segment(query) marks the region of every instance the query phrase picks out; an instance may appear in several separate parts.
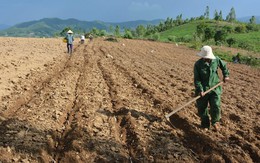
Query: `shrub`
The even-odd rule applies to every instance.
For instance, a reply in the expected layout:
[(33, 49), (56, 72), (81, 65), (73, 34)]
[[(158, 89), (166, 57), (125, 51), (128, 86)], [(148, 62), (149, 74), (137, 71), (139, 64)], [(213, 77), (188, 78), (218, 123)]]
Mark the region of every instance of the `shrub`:
[(187, 35), (180, 37), (176, 38), (176, 41), (179, 42), (191, 42), (193, 40), (193, 36), (189, 35)]
[(231, 26), (226, 25), (223, 27), (223, 31), (224, 30), (228, 33), (233, 33), (234, 31), (233, 27)]
[(215, 33), (214, 38), (214, 39), (217, 45), (220, 43), (226, 42), (225, 41), (227, 36), (227, 32), (224, 30), (219, 30)]
[(235, 26), (235, 31), (238, 33), (245, 33), (246, 31), (246, 26), (244, 25), (240, 25), (236, 27)]
[(133, 39), (133, 37), (131, 31), (126, 31), (123, 37), (129, 39)]
[(174, 36), (169, 36), (168, 39), (168, 41), (175, 42), (176, 42), (176, 38), (178, 37)]
[(229, 47), (230, 47), (237, 42), (236, 41), (234, 38), (230, 38), (225, 41), (228, 43)]
[(232, 55), (230, 53), (218, 51), (215, 51), (214, 54), (219, 57), (223, 60), (230, 62), (232, 62)]
[(260, 59), (258, 58), (257, 58), (250, 56), (242, 56), (241, 59), (241, 63), (253, 66), (258, 67), (260, 67)]
[(195, 41), (191, 42), (191, 43), (189, 47), (195, 49), (199, 50), (202, 46), (202, 42), (198, 41)]
[(158, 41), (160, 38), (160, 34), (158, 33), (153, 34), (149, 39), (149, 40), (155, 41)]
[(240, 48), (252, 51), (256, 50), (255, 49), (254, 45), (252, 45), (247, 42), (242, 41), (238, 43), (238, 47), (240, 47)]

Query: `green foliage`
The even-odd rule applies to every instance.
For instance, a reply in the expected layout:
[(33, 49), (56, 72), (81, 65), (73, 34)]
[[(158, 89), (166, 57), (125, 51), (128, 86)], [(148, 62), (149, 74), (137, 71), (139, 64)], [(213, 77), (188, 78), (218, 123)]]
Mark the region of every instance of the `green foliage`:
[(207, 27), (204, 31), (204, 41), (210, 40), (210, 39), (214, 38), (215, 30), (212, 28), (211, 27)]
[(224, 30), (228, 33), (233, 33), (234, 31), (233, 26), (229, 25), (225, 25), (223, 28), (223, 30)]
[(206, 28), (207, 28), (210, 26), (204, 22), (200, 23), (198, 26), (197, 24), (197, 28), (196, 31), (198, 36), (202, 38), (204, 35)]
[(115, 29), (114, 34), (116, 37), (120, 37), (121, 36), (120, 33), (120, 26), (117, 25)]
[(176, 42), (177, 39), (176, 36), (169, 36), (168, 39), (168, 41), (172, 42)]
[(66, 27), (60, 32), (60, 36), (65, 37), (68, 31), (73, 29), (69, 28), (71, 27)]
[(187, 43), (192, 41), (193, 40), (193, 36), (189, 35), (184, 35), (186, 36), (178, 37), (176, 38), (176, 42), (186, 42)]
[(225, 41), (228, 43), (229, 47), (230, 47), (237, 42), (236, 41), (234, 38), (229, 38)]
[(87, 34), (89, 35), (90, 33), (95, 36), (105, 36), (106, 35), (106, 31), (104, 30), (100, 30), (96, 28), (92, 28)]
[(235, 27), (235, 32), (240, 33), (245, 33), (246, 31), (246, 26), (243, 24)]
[(258, 58), (250, 56), (242, 56), (240, 57), (241, 59), (241, 63), (249, 65), (256, 67), (260, 67), (260, 58)]
[(126, 29), (124, 34), (123, 38), (132, 39), (133, 39), (133, 37), (131, 31)]
[(206, 10), (204, 14), (204, 17), (207, 19), (209, 19), (209, 6), (206, 6)]
[(259, 29), (257, 25), (255, 24), (248, 24), (247, 23), (246, 28), (248, 32), (253, 31), (259, 31)]
[(229, 14), (227, 15), (226, 20), (226, 21), (231, 22), (237, 21), (236, 20), (236, 15), (234, 7), (232, 7)]
[(260, 43), (259, 45), (260, 39), (260, 32), (250, 32), (248, 33), (238, 33), (240, 34), (234, 33), (229, 35), (228, 38), (234, 38), (236, 41), (236, 43), (231, 46), (234, 47), (245, 49), (251, 51), (260, 52)]
[(249, 21), (250, 21), (249, 24), (256, 24), (256, 20), (255, 16), (252, 16)]
[(241, 41), (238, 43), (238, 47), (242, 48), (243, 49), (254, 51), (255, 47), (247, 42), (243, 41)]
[(154, 41), (158, 41), (160, 38), (160, 34), (158, 33), (156, 33), (152, 35), (149, 39), (149, 40)]
[(224, 30), (220, 30), (216, 31), (216, 32), (214, 36), (214, 39), (217, 45), (220, 43), (224, 43), (226, 39), (227, 35), (227, 32)]
[(191, 48), (199, 50), (203, 45), (202, 46), (202, 42), (198, 41), (192, 41), (190, 45), (188, 46)]
[[(240, 62), (241, 64), (245, 64), (256, 67), (260, 67), (260, 59), (255, 57), (245, 55), (241, 55), (239, 52), (236, 56), (240, 56), (238, 57), (240, 58)], [(215, 51), (214, 54), (219, 57), (223, 60), (227, 61), (228, 62), (233, 62), (234, 60), (234, 58), (235, 56), (231, 56), (233, 55), (229, 52)]]
[(136, 31), (137, 37), (143, 37), (145, 35), (146, 31), (145, 27), (143, 25), (139, 25), (138, 27), (137, 25)]
[(232, 56), (230, 52), (215, 51), (214, 54), (215, 55), (222, 59), (223, 60), (230, 62), (232, 62)]

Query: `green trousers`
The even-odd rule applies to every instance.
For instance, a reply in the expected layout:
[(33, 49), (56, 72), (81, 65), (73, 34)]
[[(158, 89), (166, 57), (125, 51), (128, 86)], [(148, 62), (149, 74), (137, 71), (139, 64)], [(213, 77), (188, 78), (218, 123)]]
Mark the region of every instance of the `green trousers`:
[[(200, 98), (196, 101), (196, 105), (198, 109), (198, 113), (201, 119), (201, 127), (204, 128), (209, 128), (210, 126), (210, 121), (213, 126), (216, 122), (219, 122), (221, 118), (221, 109), (220, 107), (221, 99), (220, 95), (213, 91), (211, 91), (211, 92)], [(210, 108), (209, 110), (208, 105), (209, 103)], [(210, 117), (209, 115), (210, 113)], [(211, 121), (210, 119), (211, 117)]]

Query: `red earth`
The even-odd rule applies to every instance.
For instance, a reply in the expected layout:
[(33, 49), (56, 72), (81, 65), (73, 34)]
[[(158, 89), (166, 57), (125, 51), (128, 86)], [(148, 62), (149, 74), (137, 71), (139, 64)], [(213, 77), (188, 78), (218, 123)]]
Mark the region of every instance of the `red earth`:
[(105, 41), (103, 37), (84, 44), (75, 43), (73, 55), (66, 54), (66, 46), (61, 39), (11, 38), (0, 38), (1, 43), (0, 78), (0, 162), (141, 162), (256, 162), (260, 162), (260, 123), (259, 119), (260, 89), (260, 70), (245, 65), (229, 63), (227, 64), (230, 71), (230, 82), (223, 84), (222, 105), (222, 116), (221, 127), (218, 132), (212, 130), (204, 131), (199, 126), (200, 122), (194, 102), (170, 117), (171, 124), (165, 119), (165, 115), (194, 98), (193, 65), (200, 58), (196, 55), (198, 51), (174, 44), (137, 40), (127, 40), (121, 39), (117, 42)]

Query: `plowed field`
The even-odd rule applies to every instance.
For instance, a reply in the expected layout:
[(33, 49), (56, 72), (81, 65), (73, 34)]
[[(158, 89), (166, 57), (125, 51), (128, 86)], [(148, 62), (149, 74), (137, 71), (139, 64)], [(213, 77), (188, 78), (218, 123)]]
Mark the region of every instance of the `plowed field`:
[(171, 124), (164, 117), (173, 110), (194, 98), (193, 71), (193, 65), (199, 58), (196, 51), (183, 46), (139, 40), (121, 40), (117, 42), (111, 42), (99, 39), (81, 44), (75, 43), (73, 55), (66, 54), (66, 45), (59, 39), (7, 38), (0, 38), (1, 43), (0, 78), (0, 162), (120, 162), (238, 162), (260, 162), (260, 109), (260, 70), (248, 66), (228, 63), (231, 82), (223, 84), (222, 107), (222, 125), (220, 131), (216, 132), (212, 130), (205, 131), (199, 128), (200, 121), (194, 103), (170, 117)]

